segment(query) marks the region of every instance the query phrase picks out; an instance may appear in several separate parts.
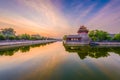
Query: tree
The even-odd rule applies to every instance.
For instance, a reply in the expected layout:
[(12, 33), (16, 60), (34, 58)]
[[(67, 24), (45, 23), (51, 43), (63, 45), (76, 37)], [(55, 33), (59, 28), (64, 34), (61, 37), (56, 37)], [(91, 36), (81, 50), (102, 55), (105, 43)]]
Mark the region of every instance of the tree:
[(46, 40), (46, 37), (43, 37), (42, 35), (41, 40)]
[(21, 37), (21, 39), (26, 40), (30, 40), (30, 38), (31, 38), (29, 34), (23, 34), (19, 37)]
[(96, 35), (94, 30), (93, 30), (89, 32), (89, 37), (94, 41), (96, 41), (97, 40)]
[(41, 38), (42, 37), (38, 34), (33, 35), (31, 36), (31, 40), (40, 40)]
[(114, 40), (120, 41), (120, 33), (119, 33), (114, 36)]
[(111, 40), (111, 38), (107, 32), (100, 30), (93, 30), (89, 32), (89, 37), (94, 41), (100, 41), (107, 40)]
[(8, 37), (9, 40), (13, 40), (17, 37), (12, 35)]
[(6, 29), (1, 29), (1, 33), (6, 36), (13, 35), (15, 36), (15, 32), (16, 33), (13, 28), (4, 28)]
[(0, 40), (5, 40), (5, 36), (1, 33), (0, 34)]
[(21, 36), (19, 35), (18, 35), (14, 38), (17, 40), (21, 40)]
[(6, 29), (1, 29), (1, 33), (4, 35), (6, 39), (12, 38), (14, 36), (15, 38), (15, 33), (16, 33), (13, 28), (4, 28)]
[(64, 35), (63, 40), (66, 40), (67, 39), (67, 35)]

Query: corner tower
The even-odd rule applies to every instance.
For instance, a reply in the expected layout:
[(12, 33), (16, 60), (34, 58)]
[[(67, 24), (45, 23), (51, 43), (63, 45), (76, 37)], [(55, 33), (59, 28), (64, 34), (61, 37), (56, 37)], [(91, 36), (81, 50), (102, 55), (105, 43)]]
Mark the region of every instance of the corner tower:
[(77, 34), (81, 37), (81, 41), (84, 42), (85, 42), (89, 41), (89, 37), (88, 34), (89, 30), (84, 26), (80, 26), (80, 27), (77, 33), (79, 33)]
[(88, 34), (89, 30), (83, 25), (84, 26), (80, 26), (80, 27), (77, 33), (79, 34), (77, 35), (84, 34)]

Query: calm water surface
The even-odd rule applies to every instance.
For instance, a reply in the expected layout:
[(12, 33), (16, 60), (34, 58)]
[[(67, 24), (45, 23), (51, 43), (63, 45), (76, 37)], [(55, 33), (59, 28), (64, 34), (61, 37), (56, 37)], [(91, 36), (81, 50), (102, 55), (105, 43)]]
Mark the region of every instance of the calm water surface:
[(0, 80), (120, 80), (120, 48), (118, 47), (108, 47), (110, 48), (104, 47), (91, 47), (87, 46), (81, 47), (75, 47), (71, 46), (69, 47), (65, 45), (62, 44), (62, 42), (54, 42), (56, 43), (37, 45), (29, 46), (19, 47), (8, 49), (0, 50)]

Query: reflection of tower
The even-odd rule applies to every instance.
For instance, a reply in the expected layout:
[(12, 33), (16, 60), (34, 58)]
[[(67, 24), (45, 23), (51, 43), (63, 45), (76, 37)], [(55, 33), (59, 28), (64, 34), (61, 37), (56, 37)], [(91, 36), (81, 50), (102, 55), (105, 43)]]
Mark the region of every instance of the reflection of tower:
[(77, 53), (80, 58), (81, 59), (85, 59), (86, 57), (86, 55), (87, 57), (89, 53), (83, 53), (79, 52)]
[(88, 32), (89, 32), (87, 28), (85, 26), (81, 26), (78, 31), (79, 32), (77, 32), (79, 36), (81, 36), (83, 42), (89, 41)]

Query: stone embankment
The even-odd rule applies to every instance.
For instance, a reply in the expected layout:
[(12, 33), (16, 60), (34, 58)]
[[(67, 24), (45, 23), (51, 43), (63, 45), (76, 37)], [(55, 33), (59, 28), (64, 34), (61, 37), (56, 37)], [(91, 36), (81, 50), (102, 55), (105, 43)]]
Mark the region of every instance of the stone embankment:
[(120, 46), (120, 42), (94, 42), (100, 45), (98, 46)]
[(32, 41), (27, 40), (23, 41), (0, 41), (0, 46), (6, 46), (19, 45), (26, 45), (39, 44), (52, 42), (55, 42), (57, 40), (40, 40)]

